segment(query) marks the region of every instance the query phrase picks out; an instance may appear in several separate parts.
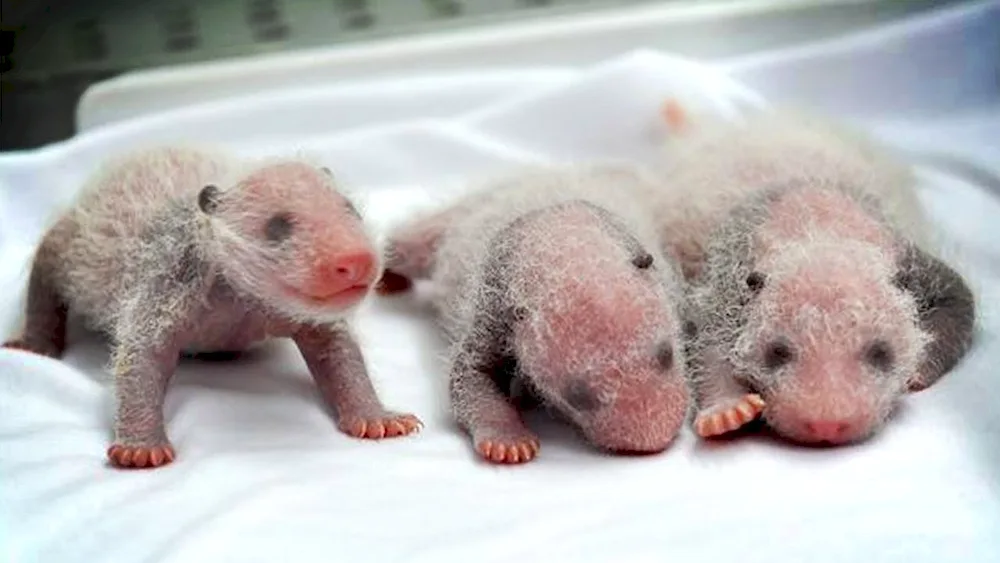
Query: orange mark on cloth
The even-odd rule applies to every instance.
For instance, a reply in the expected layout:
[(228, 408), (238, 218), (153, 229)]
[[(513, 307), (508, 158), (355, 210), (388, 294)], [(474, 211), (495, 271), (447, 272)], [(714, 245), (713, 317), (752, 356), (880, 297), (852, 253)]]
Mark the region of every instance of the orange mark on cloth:
[(661, 108), (661, 116), (670, 129), (676, 132), (682, 131), (687, 127), (688, 123), (687, 113), (676, 99), (671, 98), (664, 102)]

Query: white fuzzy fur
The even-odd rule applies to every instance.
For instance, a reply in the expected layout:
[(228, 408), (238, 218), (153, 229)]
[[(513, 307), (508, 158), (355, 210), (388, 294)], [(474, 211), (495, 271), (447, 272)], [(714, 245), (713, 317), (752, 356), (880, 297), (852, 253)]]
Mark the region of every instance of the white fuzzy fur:
[[(894, 286), (901, 259), (911, 245), (933, 255), (930, 228), (917, 199), (911, 170), (888, 151), (858, 133), (818, 117), (781, 111), (756, 114), (738, 125), (698, 120), (669, 146), (660, 189), (653, 196), (666, 248), (681, 258), (686, 274), (697, 281), (692, 298), (700, 331), (692, 349), (699, 362), (692, 374), (699, 409), (710, 409), (754, 388), (771, 399), (764, 415), (782, 434), (802, 438), (802, 430), (789, 416), (855, 420), (856, 439), (878, 429), (921, 366), (931, 336), (921, 328), (915, 296)], [(762, 350), (777, 337), (787, 338), (797, 355), (792, 363), (772, 372), (763, 367)], [(888, 341), (894, 356), (890, 373), (882, 373), (863, 361), (864, 349), (874, 338)], [(745, 281), (752, 270), (767, 278), (763, 290), (753, 295)], [(915, 272), (934, 284), (931, 272)], [(959, 350), (966, 336), (954, 335)]]
[[(654, 187), (652, 175), (633, 164), (605, 162), (524, 169), (502, 179), (485, 183), (443, 209), (413, 220), (395, 230), (388, 268), (412, 277), (429, 277), (433, 283), (432, 302), (451, 344), (448, 365), (469, 363), (470, 343), (512, 339), (501, 353), (512, 355), (543, 399), (571, 418), (596, 442), (608, 447), (658, 448), (673, 437), (688, 408), (681, 328), (684, 294), (677, 266), (661, 253), (657, 231), (643, 199)], [(629, 404), (594, 414), (577, 412), (565, 401), (564, 388), (575, 378), (582, 379), (605, 404)], [(471, 395), (453, 394), (453, 406), (460, 424), (468, 424), (482, 414)], [(671, 346), (676, 360), (668, 369), (657, 364), (657, 346)], [(654, 267), (642, 271), (631, 264), (637, 250), (652, 255)], [(524, 308), (516, 327), (503, 330), (511, 308)], [(454, 389), (474, 385), (462, 371), (452, 372)], [(491, 284), (500, 278), (505, 289), (499, 296)], [(559, 204), (582, 201), (604, 211), (587, 206)], [(494, 262), (509, 251), (509, 262)]]
[[(638, 241), (651, 252), (659, 246), (656, 229), (639, 196), (643, 190), (650, 189), (651, 177), (641, 170), (626, 164), (602, 164), (570, 166), (552, 169), (527, 169), (522, 173), (482, 186), (447, 210), (453, 219), (445, 235), (436, 259), (439, 266), (432, 277), (439, 292), (435, 302), (448, 330), (463, 324), (471, 316), (473, 304), (468, 288), (480, 285), (477, 276), (483, 272), (482, 264), (490, 255), (489, 246), (498, 232), (515, 219), (535, 210), (576, 199), (583, 199), (604, 208), (621, 217)], [(660, 260), (663, 281), (677, 296), (680, 292), (671, 262)], [(586, 261), (588, 256), (573, 256), (572, 260)]]
[[(214, 267), (206, 276), (222, 275), (239, 291), (294, 321), (335, 322), (350, 311), (322, 309), (275, 297), (273, 287), (261, 285), (275, 277), (270, 264), (277, 252), (262, 239), (259, 232), (247, 233), (240, 224), (260, 225), (276, 210), (272, 202), (248, 201), (237, 187), (244, 178), (282, 163), (300, 163), (319, 169), (319, 163), (283, 158), (244, 161), (218, 150), (160, 147), (133, 152), (110, 159), (85, 185), (66, 214), (48, 235), (59, 239), (60, 252), (55, 266), (56, 282), (75, 314), (79, 314), (96, 329), (131, 333), (135, 329), (118, 325), (130, 299), (138, 298), (130, 289), (168, 265), (161, 263), (181, 245), (194, 243), (198, 257)], [(223, 211), (211, 217), (197, 210), (198, 193), (208, 183), (220, 187)], [(292, 205), (308, 206), (310, 201), (301, 201), (304, 187), (291, 182), (276, 187)], [(143, 236), (157, 221), (168, 235), (167, 240), (143, 241)], [(288, 280), (295, 282), (306, 275), (311, 264), (303, 261), (297, 264), (298, 269), (284, 272)], [(331, 179), (327, 185), (332, 192), (340, 192)]]
[(655, 216), (662, 218), (662, 233), (672, 252), (680, 256), (686, 274), (699, 272), (709, 234), (728, 214), (749, 195), (768, 188), (806, 185), (819, 188), (842, 186), (876, 197), (891, 224), (919, 245), (928, 245), (926, 221), (913, 188), (914, 179), (909, 168), (893, 158), (887, 158), (886, 150), (856, 132), (827, 120), (800, 113), (782, 111), (754, 113), (739, 123), (722, 122), (706, 117), (694, 117), (692, 125), (666, 145), (664, 163), (660, 172), (667, 189), (659, 190), (652, 198)]

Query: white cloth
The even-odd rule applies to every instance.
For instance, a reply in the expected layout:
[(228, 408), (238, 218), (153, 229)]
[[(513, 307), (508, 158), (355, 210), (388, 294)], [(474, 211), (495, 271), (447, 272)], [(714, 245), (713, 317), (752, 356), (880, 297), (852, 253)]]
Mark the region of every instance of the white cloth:
[[(608, 457), (586, 445), (568, 428), (539, 416), (529, 418), (543, 441), (540, 458), (522, 467), (494, 467), (478, 462), (468, 440), (450, 421), (438, 330), (409, 298), (376, 299), (362, 313), (357, 324), (373, 379), (388, 407), (415, 412), (427, 425), (419, 435), (377, 443), (354, 440), (340, 433), (321, 406), (303, 362), (288, 342), (275, 343), (238, 362), (212, 365), (184, 362), (166, 397), (167, 428), (180, 458), (158, 471), (115, 471), (105, 464), (112, 409), (104, 344), (92, 335), (73, 334), (65, 362), (0, 350), (0, 546), (8, 561), (80, 562), (327, 561), (738, 561), (742, 563), (865, 561), (1000, 561), (1000, 382), (991, 369), (1000, 359), (995, 285), (1000, 276), (998, 195), (948, 170), (925, 170), (922, 196), (963, 255), (970, 278), (982, 294), (983, 327), (969, 359), (932, 389), (909, 398), (900, 415), (874, 441), (855, 447), (817, 450), (752, 437), (716, 447), (697, 442), (688, 428), (666, 453), (649, 457)], [(154, 140), (219, 142), (247, 155), (301, 149), (317, 154), (364, 197), (368, 217), (383, 227), (441, 190), (527, 162), (614, 156), (649, 157), (655, 144), (658, 103), (669, 94), (729, 116), (756, 96), (698, 66), (645, 51), (582, 71), (579, 75), (446, 116), (421, 113), (438, 98), (432, 88), (415, 93), (393, 121), (370, 127), (330, 127), (339, 108), (333, 91), (274, 93), (124, 121), (42, 150), (0, 157), (4, 320), (12, 323), (23, 290), (29, 253), (48, 218), (105, 155)], [(983, 152), (982, 139), (999, 137), (1000, 113), (993, 107), (976, 119), (876, 124), (879, 135), (898, 144), (921, 137), (958, 152), (963, 142)]]

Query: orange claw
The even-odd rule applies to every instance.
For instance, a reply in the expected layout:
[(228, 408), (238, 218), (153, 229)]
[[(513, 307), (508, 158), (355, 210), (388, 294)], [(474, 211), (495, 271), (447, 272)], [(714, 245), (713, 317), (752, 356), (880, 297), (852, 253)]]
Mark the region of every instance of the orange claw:
[(535, 458), (540, 450), (540, 442), (535, 438), (528, 438), (510, 442), (504, 442), (488, 440), (477, 443), (476, 447), (477, 451), (484, 460), (497, 464), (516, 464), (528, 462)]
[(704, 438), (721, 435), (736, 430), (757, 418), (764, 409), (765, 404), (758, 394), (747, 394), (738, 399), (722, 404), (697, 415), (694, 425), (698, 435)]
[(385, 435), (385, 429), (383, 421), (379, 420), (367, 421), (367, 431), (364, 435), (365, 438), (370, 439), (382, 439)]
[(351, 419), (341, 423), (341, 430), (354, 437), (375, 440), (408, 435), (416, 431), (422, 426), (422, 422), (415, 416), (410, 414), (392, 415), (378, 418), (364, 419)]
[(173, 447), (167, 444), (149, 447), (141, 446), (126, 446), (114, 444), (107, 449), (107, 456), (113, 465), (120, 468), (155, 468), (172, 462), (175, 457)]

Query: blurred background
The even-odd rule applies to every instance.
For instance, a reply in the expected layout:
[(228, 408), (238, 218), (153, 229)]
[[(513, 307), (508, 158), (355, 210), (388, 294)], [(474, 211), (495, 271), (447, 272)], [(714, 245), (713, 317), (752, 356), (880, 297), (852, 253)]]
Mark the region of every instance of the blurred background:
[[(93, 84), (132, 71), (297, 50), (324, 48), (381, 51), (383, 64), (369, 63), (345, 69), (343, 78), (447, 69), (532, 64), (584, 64), (638, 48), (660, 49), (706, 61), (839, 36), (959, 0), (469, 0), (0, 0), (0, 87), (0, 151), (32, 148), (71, 137), (76, 127), (75, 110), (81, 95)], [(437, 48), (415, 61), (394, 65), (392, 53), (407, 54), (407, 41), (436, 41)], [(499, 34), (525, 37), (502, 49), (488, 40)]]

